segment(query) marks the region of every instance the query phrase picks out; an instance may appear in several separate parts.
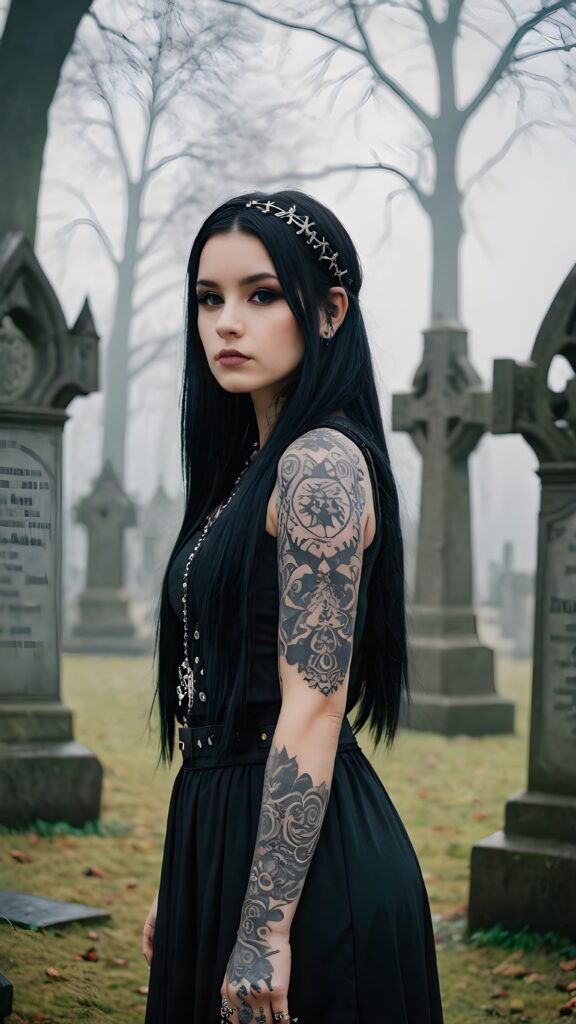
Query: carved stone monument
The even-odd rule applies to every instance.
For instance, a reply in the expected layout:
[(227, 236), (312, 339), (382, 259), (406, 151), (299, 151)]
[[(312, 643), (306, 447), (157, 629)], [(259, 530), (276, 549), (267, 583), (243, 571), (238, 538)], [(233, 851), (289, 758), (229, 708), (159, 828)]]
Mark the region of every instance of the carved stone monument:
[(160, 593), (162, 578), (184, 513), (182, 498), (173, 499), (167, 492), (162, 481), (159, 481), (156, 490), (142, 511), (141, 522), (142, 555), (139, 576), (141, 585), (149, 597), (155, 601)]
[[(538, 334), (529, 362), (521, 365), (507, 359), (495, 361), (493, 430), (497, 433), (520, 432), (536, 452), (540, 463), (541, 501), (539, 520), (531, 718), (529, 749), (528, 788), (506, 802), (505, 828), (476, 844), (472, 852), (469, 921), (471, 931), (498, 923), (513, 931), (526, 925), (542, 932), (552, 930), (576, 940), (576, 270), (575, 266), (556, 296)], [(560, 394), (549, 388), (550, 365), (561, 356), (572, 369), (572, 376)]]
[(86, 527), (88, 536), (88, 561), (85, 587), (78, 600), (78, 620), (73, 626), (64, 646), (67, 651), (107, 654), (138, 654), (147, 650), (147, 641), (139, 636), (131, 617), (129, 595), (125, 585), (125, 530), (137, 524), (137, 510), (135, 502), (126, 494), (110, 461), (107, 461), (88, 494), (75, 506), (76, 519)]
[(493, 651), (479, 643), (473, 600), (473, 584), (468, 457), (489, 425), (491, 398), (468, 359), (466, 331), (455, 322), (437, 322), (424, 333), (424, 356), (413, 380), (413, 391), (393, 396), (393, 430), (408, 432), (422, 457), (422, 479), (415, 587), (410, 617), (411, 633), (410, 640), (412, 699), (410, 709), (404, 709), (403, 724), (411, 728), (449, 734), (481, 735), (513, 732), (514, 706), (495, 693)]
[(14, 828), (36, 819), (65, 820), (78, 826), (99, 816), (102, 769), (97, 757), (73, 739), (72, 714), (60, 699), (61, 598), (62, 432), (68, 417), (64, 409), (73, 398), (98, 388), (98, 341), (87, 301), (74, 327), (68, 330), (59, 302), (35, 256), (26, 235), (13, 231), (0, 237), (0, 823)]

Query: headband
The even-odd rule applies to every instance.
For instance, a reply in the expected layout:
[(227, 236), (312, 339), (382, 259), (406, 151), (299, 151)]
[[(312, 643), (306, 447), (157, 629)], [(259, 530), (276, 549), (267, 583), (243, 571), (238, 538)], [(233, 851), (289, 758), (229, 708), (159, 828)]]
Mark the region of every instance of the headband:
[[(307, 237), (307, 243), (315, 249), (320, 249), (319, 261), (328, 260), (328, 268), (342, 285), (342, 278), (349, 272), (345, 269), (340, 271), (337, 262), (338, 252), (334, 252), (333, 248), (324, 237), (320, 238), (312, 228), (315, 222), (310, 220), (308, 215), (301, 216), (297, 215), (295, 205), (290, 206), (287, 211), (271, 200), (262, 201), (255, 199), (246, 202), (246, 207), (254, 207), (266, 214), (275, 211), (274, 216), (284, 219), (287, 224), (295, 224), (298, 229), (296, 233), (300, 235), (304, 233)], [(348, 277), (348, 284), (353, 284), (352, 279)]]

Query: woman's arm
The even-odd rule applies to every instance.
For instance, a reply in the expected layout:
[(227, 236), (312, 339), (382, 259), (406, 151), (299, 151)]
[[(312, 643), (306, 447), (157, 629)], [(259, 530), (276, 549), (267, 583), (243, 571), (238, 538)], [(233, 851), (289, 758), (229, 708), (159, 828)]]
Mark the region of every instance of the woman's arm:
[(262, 1008), (262, 1021), (271, 1019), (270, 1011), (285, 1009), (290, 967), (289, 932), (326, 812), (340, 730), (345, 711), (370, 484), (364, 456), (353, 442), (328, 427), (308, 432), (290, 446), (279, 461), (277, 477), (279, 608), (279, 670), (282, 705), (265, 771), (262, 802), (256, 845), (235, 948), (231, 955), (222, 992), (234, 1006), (242, 1005), (245, 1020), (259, 1019), (248, 1011)]

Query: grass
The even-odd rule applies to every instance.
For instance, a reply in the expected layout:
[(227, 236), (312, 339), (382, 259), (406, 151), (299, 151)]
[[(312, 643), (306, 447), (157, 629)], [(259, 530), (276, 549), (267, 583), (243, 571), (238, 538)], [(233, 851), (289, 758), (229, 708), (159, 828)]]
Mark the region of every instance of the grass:
[[(63, 665), (63, 698), (75, 712), (75, 737), (99, 755), (106, 769), (101, 822), (85, 830), (37, 823), (32, 831), (17, 834), (0, 831), (1, 886), (106, 907), (112, 916), (103, 926), (82, 925), (35, 931), (5, 925), (0, 928), (0, 970), (14, 983), (14, 1011), (7, 1024), (65, 1024), (107, 1021), (135, 1024), (143, 1020), (148, 969), (140, 951), (141, 928), (157, 887), (168, 800), (177, 763), (169, 770), (156, 767), (156, 731), (148, 732), (146, 717), (152, 690), (151, 664), (146, 660), (66, 656)], [(426, 881), (437, 933), (438, 955), (446, 1024), (468, 1024), (493, 1016), (545, 1024), (556, 1020), (569, 994), (556, 988), (576, 980), (576, 970), (563, 970), (559, 964), (576, 955), (559, 937), (511, 936), (499, 929), (470, 943), (464, 936), (471, 845), (502, 826), (505, 799), (525, 786), (529, 679), (527, 662), (501, 662), (499, 691), (517, 703), (517, 735), (479, 739), (401, 732), (392, 753), (377, 752), (372, 760), (401, 815), (417, 851)], [(518, 977), (494, 976), (491, 970), (506, 959), (523, 970)], [(16, 849), (31, 856), (28, 862), (17, 861), (10, 852)], [(84, 874), (91, 866), (102, 869), (104, 877)], [(98, 960), (82, 959), (91, 948), (97, 950)], [(372, 748), (367, 740), (362, 746), (370, 757)]]

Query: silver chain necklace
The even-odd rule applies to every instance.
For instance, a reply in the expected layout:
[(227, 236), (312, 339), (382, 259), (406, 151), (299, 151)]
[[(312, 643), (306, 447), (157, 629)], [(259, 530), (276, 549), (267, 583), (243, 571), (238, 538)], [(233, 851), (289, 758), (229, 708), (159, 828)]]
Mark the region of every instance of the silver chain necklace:
[[(183, 619), (183, 638), (184, 658), (178, 668), (179, 683), (176, 689), (178, 700), (178, 709), (181, 713), (183, 703), (187, 698), (187, 708), (184, 720), (187, 721), (193, 706), (195, 694), (195, 674), (189, 660), (187, 599), (188, 573), (191, 562), (205, 538), (210, 528), (228, 505), (238, 489), (241, 479), (258, 453), (258, 442), (254, 442), (253, 449), (244, 466), (234, 482), (233, 488), (228, 498), (217, 506), (205, 519), (202, 531), (187, 560), (183, 576), (183, 593), (182, 597)], [(197, 640), (200, 634), (196, 630), (194, 635)]]

